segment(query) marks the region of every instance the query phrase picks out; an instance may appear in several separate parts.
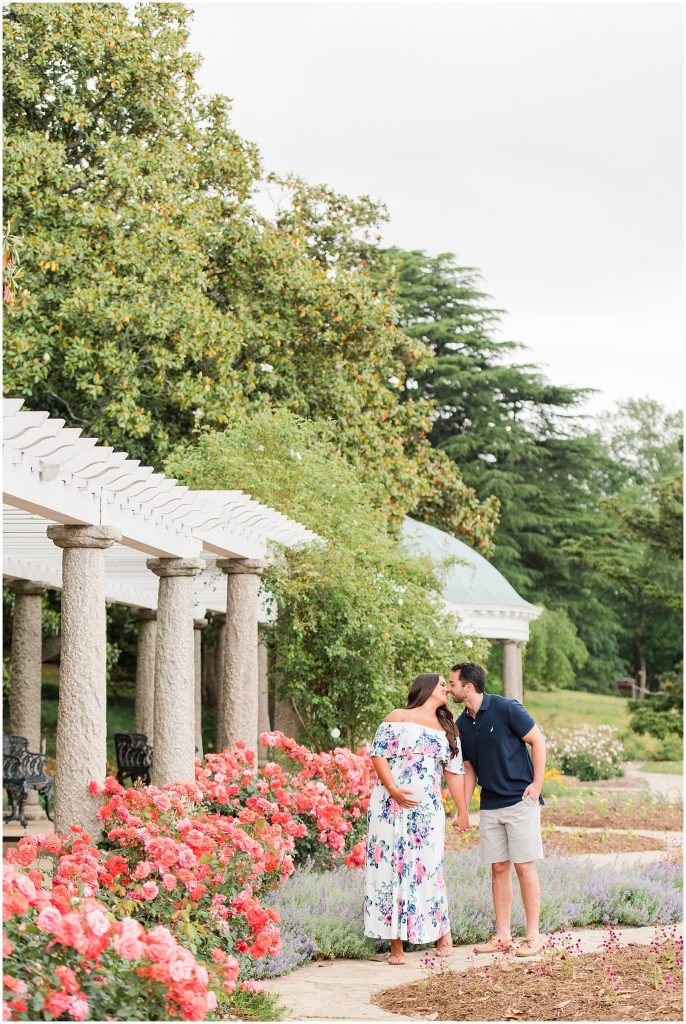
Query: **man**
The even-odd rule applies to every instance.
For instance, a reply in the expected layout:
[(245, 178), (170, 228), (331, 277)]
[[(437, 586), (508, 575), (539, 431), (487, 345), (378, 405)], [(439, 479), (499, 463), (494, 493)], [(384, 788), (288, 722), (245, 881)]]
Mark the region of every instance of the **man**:
[(517, 873), (527, 922), (526, 939), (516, 948), (515, 955), (525, 957), (540, 953), (544, 945), (539, 932), (540, 904), (540, 885), (534, 861), (543, 857), (540, 821), (540, 808), (546, 756), (545, 739), (532, 717), (518, 701), (485, 692), (486, 673), (480, 665), (469, 662), (453, 665), (450, 676), (450, 693), (457, 702), (464, 704), (464, 710), (457, 720), (465, 769), (466, 800), (468, 805), (477, 782), (481, 788), (480, 817), (480, 845), (482, 862), (491, 865), (493, 898), (496, 921), (496, 935), (484, 943), (473, 947), (478, 954), (511, 949), (512, 863)]

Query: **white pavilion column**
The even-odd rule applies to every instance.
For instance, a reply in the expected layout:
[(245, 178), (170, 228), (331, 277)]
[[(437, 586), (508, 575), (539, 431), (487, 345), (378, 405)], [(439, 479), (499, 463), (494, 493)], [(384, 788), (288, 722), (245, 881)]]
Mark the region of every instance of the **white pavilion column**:
[[(40, 753), (41, 727), (42, 630), (42, 597), (46, 589), (43, 584), (25, 580), (17, 580), (10, 583), (8, 589), (15, 594), (11, 651), (11, 688), (9, 698), (10, 724), (10, 734), (22, 736), (28, 740), (28, 750)], [(30, 789), (25, 809), (28, 820), (47, 820), (35, 789)]]
[(523, 702), (522, 676), (522, 655), (521, 646), (516, 641), (508, 640), (503, 642), (503, 696)]
[(105, 526), (85, 526), (58, 525), (48, 527), (47, 536), (62, 550), (61, 645), (56, 750), (55, 832), (64, 834), (72, 824), (80, 825), (97, 839), (101, 830), (96, 814), (100, 801), (89, 793), (89, 782), (94, 781), (103, 784), (106, 772), (106, 623), (104, 550), (122, 539), (119, 530)]
[(160, 787), (173, 782), (194, 780), (195, 714), (195, 688), (193, 610), (193, 580), (206, 566), (201, 559), (165, 558), (149, 558), (146, 563), (148, 568), (159, 577), (155, 663), (154, 735), (152, 781), (154, 785)]
[(258, 744), (258, 592), (265, 563), (255, 559), (218, 559), (216, 564), (227, 574), (227, 603), (223, 671), (219, 692), (220, 716), (220, 727), (218, 731), (218, 751), (231, 748), (241, 739), (250, 748), (257, 750)]
[(259, 734), (271, 731), (269, 711), (268, 656), (268, 648), (263, 638), (259, 636), (258, 643), (258, 761), (266, 764), (267, 752), (259, 742)]
[(157, 611), (140, 607), (134, 614), (138, 621), (138, 631), (135, 702), (135, 721), (136, 731), (145, 735), (149, 744), (154, 743), (154, 713), (155, 657), (157, 622)]
[(195, 713), (195, 742), (196, 756), (202, 759), (203, 755), (202, 724), (202, 630), (208, 623), (207, 618), (197, 618), (193, 620), (194, 632), (194, 669), (195, 691), (194, 703)]

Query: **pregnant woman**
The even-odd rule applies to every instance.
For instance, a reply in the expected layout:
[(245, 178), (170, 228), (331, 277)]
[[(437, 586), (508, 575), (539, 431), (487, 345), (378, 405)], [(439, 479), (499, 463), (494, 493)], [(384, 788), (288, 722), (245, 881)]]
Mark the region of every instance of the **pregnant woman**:
[(438, 956), (449, 956), (452, 946), (443, 869), (445, 817), (441, 795), (441, 784), (443, 776), (459, 811), (454, 826), (461, 832), (469, 829), (465, 792), (464, 770), (456, 726), (446, 702), (447, 691), (444, 679), (437, 673), (417, 675), (409, 691), (407, 708), (392, 711), (377, 730), (370, 753), (378, 779), (371, 793), (368, 812), (364, 908), (365, 936), (391, 940), (389, 965), (403, 964), (403, 940), (422, 945), (437, 941)]

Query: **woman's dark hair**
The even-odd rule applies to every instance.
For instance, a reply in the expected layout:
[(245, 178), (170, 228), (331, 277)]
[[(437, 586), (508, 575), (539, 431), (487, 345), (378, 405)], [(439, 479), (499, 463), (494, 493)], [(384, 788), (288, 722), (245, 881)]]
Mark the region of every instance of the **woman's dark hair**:
[(484, 668), (476, 663), (471, 662), (455, 664), (451, 670), (451, 674), (458, 671), (460, 675), (460, 680), (463, 684), (467, 683), (471, 683), (477, 693), (484, 693), (486, 682), (486, 674)]
[[(407, 703), (407, 709), (413, 709), (424, 705), (440, 681), (441, 677), (439, 673), (424, 673), (415, 677), (410, 687)], [(457, 731), (453, 716), (446, 704), (436, 708), (436, 715), (447, 736), (451, 757), (457, 756), (459, 749), (458, 744)]]

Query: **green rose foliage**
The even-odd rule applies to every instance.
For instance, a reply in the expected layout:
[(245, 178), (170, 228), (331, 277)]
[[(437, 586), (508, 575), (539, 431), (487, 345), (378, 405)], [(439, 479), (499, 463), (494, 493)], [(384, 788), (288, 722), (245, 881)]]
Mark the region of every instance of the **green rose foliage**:
[(546, 689), (579, 688), (579, 674), (588, 660), (589, 652), (577, 633), (576, 627), (564, 610), (545, 609), (542, 615), (530, 624), (529, 640), (524, 650), (523, 671), (526, 686), (535, 689)]
[[(280, 697), (290, 699), (301, 721), (306, 743), (321, 748), (331, 748), (330, 729), (340, 728), (344, 742), (353, 748), (369, 737), (390, 708), (405, 705), (408, 684), (421, 670), (447, 673), (452, 662), (468, 652), (454, 619), (443, 611), (439, 576), (430, 562), (407, 554), (389, 527), (387, 514), (371, 501), (361, 477), (337, 451), (332, 425), (307, 421), (283, 411), (259, 413), (221, 433), (207, 432), (193, 445), (180, 446), (168, 461), (166, 469), (195, 489), (242, 488), (257, 499), (270, 504), (317, 532), (325, 543), (285, 551), (264, 576), (264, 586), (279, 613), (275, 624), (268, 632), (272, 673)], [(469, 649), (470, 656), (484, 654), (478, 643)]]

